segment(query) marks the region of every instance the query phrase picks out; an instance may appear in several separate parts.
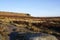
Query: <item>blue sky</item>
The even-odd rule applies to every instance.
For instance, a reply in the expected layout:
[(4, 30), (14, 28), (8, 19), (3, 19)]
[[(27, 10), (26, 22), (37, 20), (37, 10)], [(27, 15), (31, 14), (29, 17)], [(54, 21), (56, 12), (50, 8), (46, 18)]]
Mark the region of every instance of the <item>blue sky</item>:
[(32, 15), (33, 16), (43, 17), (44, 15), (44, 17), (48, 16), (46, 17), (51, 16), (60, 16), (60, 0), (0, 0), (0, 11), (6, 11), (13, 12), (17, 12), (28, 13)]

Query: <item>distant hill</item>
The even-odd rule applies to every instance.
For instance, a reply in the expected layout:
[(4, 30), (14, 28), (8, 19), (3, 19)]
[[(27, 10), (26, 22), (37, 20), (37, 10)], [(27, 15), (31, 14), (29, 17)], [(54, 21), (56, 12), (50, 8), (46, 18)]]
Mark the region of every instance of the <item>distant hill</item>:
[(0, 11), (0, 15), (5, 16), (9, 16), (7, 15), (12, 16), (30, 16), (30, 14), (25, 13), (21, 13), (9, 12), (4, 12)]

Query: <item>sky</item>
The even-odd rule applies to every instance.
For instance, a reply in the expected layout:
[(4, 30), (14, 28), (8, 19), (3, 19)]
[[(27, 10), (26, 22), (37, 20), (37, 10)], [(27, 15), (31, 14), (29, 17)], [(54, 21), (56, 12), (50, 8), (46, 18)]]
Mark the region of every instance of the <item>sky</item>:
[(13, 12), (25, 13), (29, 13), (31, 16), (42, 17), (51, 17), (60, 16), (60, 0), (0, 0), (0, 11), (4, 11)]

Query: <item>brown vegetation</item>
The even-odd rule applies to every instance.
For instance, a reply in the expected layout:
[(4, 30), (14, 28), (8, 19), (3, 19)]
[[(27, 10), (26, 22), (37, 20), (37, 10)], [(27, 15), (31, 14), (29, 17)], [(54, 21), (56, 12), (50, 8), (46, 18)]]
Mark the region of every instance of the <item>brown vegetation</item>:
[[(58, 37), (60, 36), (60, 17), (33, 17), (28, 14), (21, 14), (9, 12), (0, 12), (0, 32), (2, 32), (2, 35), (5, 31), (5, 34), (9, 34), (13, 28), (18, 28), (18, 31), (21, 32), (40, 32), (54, 35)], [(4, 36), (4, 35), (3, 34), (3, 36)]]

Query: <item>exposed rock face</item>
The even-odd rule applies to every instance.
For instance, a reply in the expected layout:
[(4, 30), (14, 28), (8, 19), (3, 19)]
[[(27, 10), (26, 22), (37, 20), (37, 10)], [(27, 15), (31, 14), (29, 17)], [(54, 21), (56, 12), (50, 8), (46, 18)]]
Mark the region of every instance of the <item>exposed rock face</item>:
[(32, 40), (59, 40), (55, 37), (51, 36), (46, 36), (48, 37), (40, 37), (32, 38)]
[[(29, 38), (29, 40), (58, 40), (55, 36), (52, 35), (49, 35), (49, 34), (44, 34), (44, 33), (33, 33), (33, 34), (29, 34), (29, 35), (27, 35), (27, 38)], [(28, 39), (27, 40), (28, 40)]]
[(37, 37), (32, 40), (59, 40), (54, 36), (45, 36), (41, 37)]

